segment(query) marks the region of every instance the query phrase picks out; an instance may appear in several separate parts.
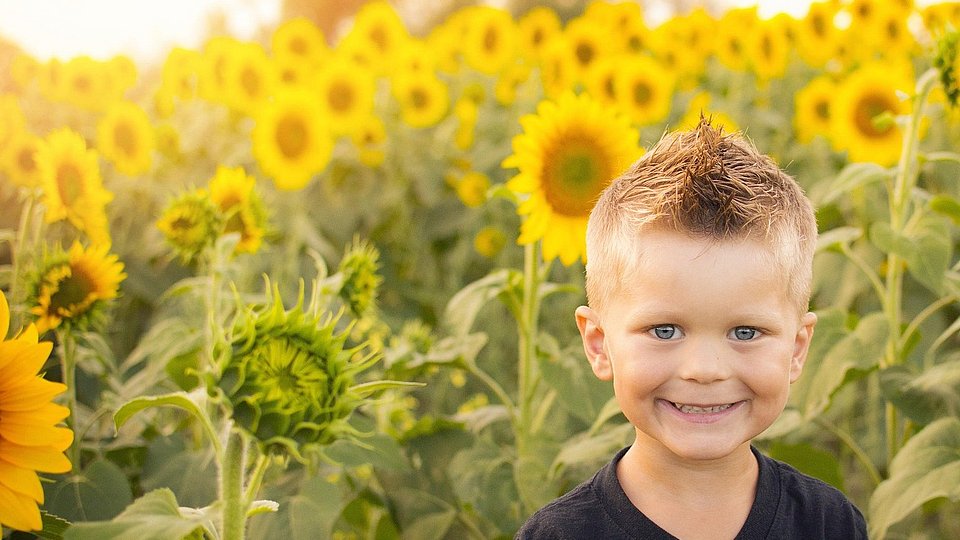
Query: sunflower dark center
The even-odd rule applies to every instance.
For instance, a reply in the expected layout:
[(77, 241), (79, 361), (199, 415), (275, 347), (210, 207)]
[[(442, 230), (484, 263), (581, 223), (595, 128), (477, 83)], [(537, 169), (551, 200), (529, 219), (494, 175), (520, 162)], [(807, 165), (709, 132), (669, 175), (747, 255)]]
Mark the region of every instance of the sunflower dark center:
[(584, 217), (589, 213), (596, 199), (608, 180), (605, 168), (597, 154), (597, 150), (589, 141), (574, 142), (564, 141), (567, 143), (555, 153), (554, 159), (548, 160), (544, 167), (543, 186), (545, 197), (554, 212), (571, 217)]
[(888, 125), (882, 127), (877, 125), (875, 120), (878, 115), (895, 108), (895, 104), (891, 103), (889, 97), (881, 94), (868, 94), (858, 101), (854, 113), (856, 126), (859, 132), (869, 138), (885, 138), (893, 127)]
[(117, 147), (128, 157), (136, 154), (138, 149), (136, 134), (135, 130), (128, 124), (121, 122), (114, 126), (114, 141)]
[(290, 41), (289, 46), (290, 51), (294, 53), (299, 56), (305, 56), (308, 50), (308, 46), (305, 40), (301, 37), (297, 36)]
[(485, 31), (483, 37), (483, 49), (489, 52), (496, 51), (499, 45), (499, 35), (496, 29), (491, 27), (487, 27)]
[(262, 91), (262, 79), (257, 70), (247, 65), (243, 70), (240, 77), (241, 86), (246, 94), (251, 97), (258, 97)]
[(592, 61), (595, 55), (595, 51), (593, 46), (587, 43), (579, 43), (575, 49), (575, 55), (580, 65), (585, 66), (589, 65)]
[(829, 120), (829, 100), (825, 99), (822, 99), (815, 104), (814, 111), (816, 116), (822, 120)]
[(22, 149), (17, 154), (17, 163), (21, 171), (31, 172), (36, 169), (35, 150), (31, 148), (29, 149)]
[(77, 165), (70, 162), (66, 162), (59, 165), (56, 176), (58, 190), (61, 200), (65, 206), (71, 206), (83, 195), (83, 187), (82, 182), (83, 176)]
[(348, 83), (341, 81), (336, 81), (330, 88), (328, 92), (328, 101), (332, 110), (339, 112), (346, 112), (352, 110), (356, 99), (353, 87)]
[(410, 93), (410, 98), (412, 106), (416, 109), (423, 109), (427, 107), (430, 103), (429, 94), (421, 88), (414, 88)]
[(277, 123), (276, 132), (276, 141), (279, 149), (283, 156), (289, 159), (296, 159), (302, 156), (307, 147), (309, 134), (307, 127), (302, 118), (294, 115), (288, 115), (283, 118)]
[(50, 312), (67, 316), (76, 315), (76, 309), (82, 309), (89, 304), (95, 289), (95, 280), (79, 269), (73, 268), (71, 273), (57, 283), (57, 289), (50, 297)]
[(634, 102), (638, 105), (646, 105), (650, 100), (653, 94), (651, 87), (646, 81), (638, 81), (633, 86), (633, 96)]

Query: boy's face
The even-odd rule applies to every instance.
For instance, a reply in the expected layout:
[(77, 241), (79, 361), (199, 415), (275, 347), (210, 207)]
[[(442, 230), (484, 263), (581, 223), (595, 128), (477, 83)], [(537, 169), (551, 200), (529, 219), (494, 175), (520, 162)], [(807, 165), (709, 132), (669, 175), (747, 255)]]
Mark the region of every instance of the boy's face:
[(651, 231), (642, 235), (640, 265), (622, 282), (601, 314), (586, 307), (577, 309), (577, 320), (591, 368), (601, 380), (612, 380), (618, 405), (637, 430), (637, 444), (651, 444), (686, 460), (718, 459), (748, 447), (750, 440), (771, 425), (784, 408), (791, 384), (800, 376), (817, 318), (812, 312), (801, 316), (787, 294), (786, 278), (770, 264), (769, 247), (754, 241), (707, 241), (668, 231)]

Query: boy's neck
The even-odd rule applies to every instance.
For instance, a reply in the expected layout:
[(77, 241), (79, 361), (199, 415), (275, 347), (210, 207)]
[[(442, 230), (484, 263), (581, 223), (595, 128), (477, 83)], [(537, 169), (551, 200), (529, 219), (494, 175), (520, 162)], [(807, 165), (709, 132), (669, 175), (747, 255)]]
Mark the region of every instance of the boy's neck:
[(641, 433), (618, 465), (617, 476), (627, 496), (638, 509), (662, 528), (679, 538), (733, 538), (739, 532), (753, 504), (759, 472), (759, 465), (747, 442), (725, 458), (706, 461), (685, 460), (657, 442), (649, 440)]

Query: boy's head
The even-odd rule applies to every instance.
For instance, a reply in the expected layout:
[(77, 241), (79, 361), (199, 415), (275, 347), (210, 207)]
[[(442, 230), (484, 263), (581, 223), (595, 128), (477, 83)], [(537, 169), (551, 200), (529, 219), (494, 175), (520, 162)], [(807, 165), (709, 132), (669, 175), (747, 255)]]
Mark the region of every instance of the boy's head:
[(643, 232), (653, 230), (669, 230), (716, 241), (745, 239), (756, 240), (770, 246), (773, 268), (782, 274), (787, 293), (800, 313), (807, 310), (817, 232), (812, 206), (797, 183), (740, 134), (724, 134), (702, 117), (699, 126), (689, 131), (668, 133), (648, 152), (604, 191), (591, 213), (587, 230), (586, 292), (591, 306), (599, 311), (629, 278), (642, 248)]

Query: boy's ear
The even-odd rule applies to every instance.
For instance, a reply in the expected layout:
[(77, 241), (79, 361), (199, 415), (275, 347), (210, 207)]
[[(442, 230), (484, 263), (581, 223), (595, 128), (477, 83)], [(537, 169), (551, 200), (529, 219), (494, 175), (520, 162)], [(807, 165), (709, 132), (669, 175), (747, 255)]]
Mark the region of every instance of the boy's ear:
[(588, 306), (581, 306), (576, 309), (575, 314), (585, 353), (593, 371), (597, 378), (604, 381), (612, 380), (613, 376), (612, 366), (604, 346), (605, 339), (604, 332), (601, 326), (598, 314)]
[(796, 335), (793, 354), (791, 359), (790, 374), (790, 382), (792, 383), (799, 379), (806, 361), (807, 356), (814, 332), (814, 328), (817, 322), (817, 315), (809, 311), (801, 318), (800, 327)]

